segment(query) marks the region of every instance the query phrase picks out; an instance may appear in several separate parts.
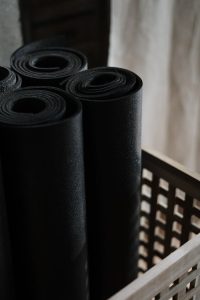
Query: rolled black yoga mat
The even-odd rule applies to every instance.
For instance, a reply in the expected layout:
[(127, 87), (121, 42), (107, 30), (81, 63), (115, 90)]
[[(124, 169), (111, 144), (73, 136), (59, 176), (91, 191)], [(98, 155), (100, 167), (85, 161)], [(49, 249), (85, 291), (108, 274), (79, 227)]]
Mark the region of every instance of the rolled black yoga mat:
[(84, 146), (86, 177), (86, 196), (88, 239), (89, 262), (91, 295), (91, 300), (106, 299), (126, 285), (136, 277), (137, 273), (139, 220), (139, 201), (141, 166), (141, 96), (142, 80), (135, 74), (127, 70), (110, 67), (106, 68), (98, 68), (85, 71), (73, 76), (66, 85), (66, 90), (69, 96), (82, 102), (83, 108), (84, 140)]
[[(5, 203), (4, 190), (2, 182), (2, 173), (0, 172), (0, 299), (7, 300), (13, 300), (15, 299), (14, 294), (14, 280), (13, 273), (12, 258), (11, 253), (10, 240), (8, 228), (7, 217), (6, 207)], [(1, 163), (0, 165), (0, 169), (1, 171)]]
[[(15, 299), (14, 296), (14, 282), (12, 261), (11, 250), (10, 239), (8, 227), (7, 215), (3, 184), (2, 173), (1, 160), (0, 163), (0, 299), (7, 300), (11, 300)], [(21, 77), (9, 68), (0, 66), (0, 94), (8, 92), (20, 88), (21, 84)]]
[(0, 126), (2, 167), (8, 215), (8, 220), (11, 237), (17, 299), (42, 300), (46, 299), (59, 300), (84, 300), (88, 299), (87, 257), (86, 248), (85, 219), (85, 201), (82, 141), (82, 111), (80, 102), (68, 100), (64, 91), (55, 88), (39, 87), (19, 89), (11, 93), (3, 95), (0, 99)]
[(66, 47), (67, 42), (65, 38), (54, 38), (50, 39), (46, 39), (35, 42), (21, 47), (14, 52), (11, 57), (11, 68), (22, 76), (23, 87), (28, 86), (38, 86), (47, 85), (51, 86), (60, 87), (64, 86), (68, 77), (76, 73), (87, 69), (87, 59), (84, 54), (76, 50), (72, 49)]
[(0, 94), (6, 92), (17, 89), (20, 87), (21, 87), (21, 77), (9, 68), (0, 66)]

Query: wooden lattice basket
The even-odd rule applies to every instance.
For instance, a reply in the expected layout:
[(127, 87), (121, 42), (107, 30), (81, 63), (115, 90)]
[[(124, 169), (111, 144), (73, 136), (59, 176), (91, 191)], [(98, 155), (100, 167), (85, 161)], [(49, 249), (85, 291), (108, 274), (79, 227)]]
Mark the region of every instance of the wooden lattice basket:
[(110, 299), (111, 300), (155, 300), (159, 299), (166, 300), (170, 299), (181, 300), (196, 300), (200, 299), (200, 237), (199, 233), (200, 231), (200, 175), (189, 172), (183, 167), (170, 159), (143, 149), (143, 159), (141, 213), (140, 242), (139, 278), (134, 281)]

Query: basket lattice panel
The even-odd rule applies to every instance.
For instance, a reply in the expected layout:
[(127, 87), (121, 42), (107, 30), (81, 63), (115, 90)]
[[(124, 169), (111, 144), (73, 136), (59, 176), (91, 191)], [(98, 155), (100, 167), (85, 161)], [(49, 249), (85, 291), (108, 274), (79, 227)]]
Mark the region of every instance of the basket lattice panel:
[(154, 158), (147, 153), (143, 151), (143, 162), (141, 198), (141, 217), (140, 240), (140, 251), (139, 269), (140, 273), (143, 273), (185, 243), (194, 236), (200, 232), (200, 186), (199, 189), (199, 193), (197, 196), (192, 187), (188, 190), (188, 185), (184, 185), (187, 178), (181, 182), (179, 178), (178, 182), (173, 178), (180, 175), (175, 167), (171, 167), (170, 171), (164, 168), (164, 162), (159, 160), (158, 158)]
[(200, 176), (196, 174), (189, 172), (183, 167), (175, 162), (163, 156), (147, 151), (143, 151), (143, 164), (142, 177), (141, 200), (141, 216), (139, 258), (139, 278), (134, 281), (109, 299), (112, 300), (173, 300), (200, 300), (200, 233), (200, 202)]

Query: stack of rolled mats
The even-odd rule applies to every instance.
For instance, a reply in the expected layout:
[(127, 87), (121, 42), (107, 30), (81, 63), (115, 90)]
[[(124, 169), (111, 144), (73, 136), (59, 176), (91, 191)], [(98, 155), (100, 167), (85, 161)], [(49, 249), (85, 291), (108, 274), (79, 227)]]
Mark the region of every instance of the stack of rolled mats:
[(67, 47), (67, 41), (62, 37), (34, 42), (18, 49), (11, 55), (10, 67), (0, 67), (0, 300), (106, 300), (128, 284), (137, 277), (140, 207), (141, 147), (141, 100), (142, 80), (134, 73), (128, 70), (114, 67), (100, 67), (89, 69), (87, 59), (82, 53)]

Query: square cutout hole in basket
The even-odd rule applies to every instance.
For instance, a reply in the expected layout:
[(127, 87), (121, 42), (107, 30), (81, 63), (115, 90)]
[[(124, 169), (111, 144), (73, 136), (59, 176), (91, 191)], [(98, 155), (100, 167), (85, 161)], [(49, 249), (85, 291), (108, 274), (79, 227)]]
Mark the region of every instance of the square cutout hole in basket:
[(197, 268), (197, 265), (195, 265), (189, 269), (187, 273), (189, 274), (187, 275), (189, 275), (196, 270), (197, 270), (198, 266)]
[(148, 255), (148, 250), (144, 245), (140, 245), (139, 248), (139, 254), (145, 257), (149, 256)]
[(177, 233), (180, 234), (182, 233), (182, 224), (176, 221), (174, 221), (172, 226), (172, 230)]
[(150, 204), (146, 201), (144, 200), (142, 200), (141, 203), (141, 211), (146, 212), (144, 213), (150, 214), (151, 208)]
[[(196, 274), (196, 278), (193, 279), (187, 284), (186, 289), (186, 293), (187, 293), (193, 289), (196, 288), (197, 284), (198, 286), (200, 282), (198, 281), (200, 280), (199, 276), (198, 272), (199, 273), (199, 269), (198, 271)], [(199, 265), (195, 265), (188, 270), (187, 275), (190, 276), (193, 272), (197, 271), (197, 268), (198, 270), (200, 265), (198, 264)]]
[(171, 290), (176, 286), (179, 284), (179, 278), (177, 279), (169, 285), (169, 290)]
[(179, 242), (181, 241), (176, 238), (174, 236), (171, 240), (171, 247), (176, 248), (176, 249), (180, 247), (181, 243)]
[(148, 229), (149, 229), (149, 219), (147, 217), (143, 216), (140, 218), (140, 225), (145, 228)]
[(150, 181), (152, 181), (153, 177), (153, 176), (152, 172), (144, 168), (142, 172), (142, 178), (145, 178), (149, 180)]
[(159, 186), (163, 189), (167, 191), (169, 190), (169, 183), (165, 180), (161, 178), (160, 178), (159, 182)]
[(176, 188), (175, 193), (175, 197), (176, 197), (184, 201), (185, 199), (185, 195), (186, 197), (185, 192), (178, 188)]
[(144, 271), (145, 272), (148, 268), (148, 266), (146, 260), (145, 260), (141, 258), (138, 260), (138, 267)]
[(151, 186), (150, 188), (148, 185), (144, 184), (142, 186), (142, 192), (141, 190), (142, 195), (147, 196), (145, 197), (151, 198), (152, 192)]
[[(179, 278), (177, 279), (169, 285), (169, 290), (172, 291), (174, 287), (175, 288), (179, 283)], [(175, 290), (175, 294), (171, 297), (168, 299), (174, 300), (178, 300), (179, 299), (178, 296), (177, 292)]]
[(183, 219), (184, 209), (183, 207), (177, 204), (174, 206), (174, 215), (178, 216), (179, 218)]
[(167, 197), (163, 196), (162, 194), (158, 194), (157, 200), (157, 204), (158, 204), (164, 208), (167, 209), (168, 205), (168, 201)]
[(158, 237), (163, 240), (165, 239), (165, 230), (160, 227), (161, 226), (156, 226), (154, 231), (154, 235)]
[(155, 250), (161, 254), (161, 256), (164, 252), (164, 245), (157, 241), (155, 241), (153, 246), (154, 250)]
[(193, 201), (193, 207), (197, 208), (200, 212), (200, 200), (194, 198)]
[(200, 218), (194, 215), (192, 215), (191, 220), (192, 225), (193, 225), (200, 230)]
[(166, 214), (165, 214), (159, 210), (156, 212), (156, 220), (162, 223), (162, 224), (166, 224)]
[(142, 230), (141, 230), (139, 234), (139, 240), (145, 243), (148, 243), (149, 239), (149, 237), (147, 233)]
[(155, 265), (159, 263), (162, 259), (157, 255), (156, 255), (154, 256), (153, 257), (153, 265)]
[(190, 292), (191, 290), (195, 288), (196, 283), (196, 279), (193, 280), (189, 283), (187, 284), (186, 289), (186, 293)]

